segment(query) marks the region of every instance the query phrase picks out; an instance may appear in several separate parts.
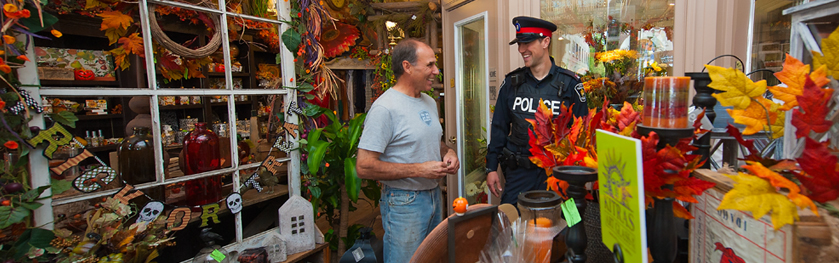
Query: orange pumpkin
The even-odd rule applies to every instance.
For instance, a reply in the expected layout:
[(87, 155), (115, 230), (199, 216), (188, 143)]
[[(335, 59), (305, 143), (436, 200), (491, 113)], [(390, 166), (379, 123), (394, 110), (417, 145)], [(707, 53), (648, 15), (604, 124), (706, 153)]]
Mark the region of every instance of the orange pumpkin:
[(78, 70), (74, 70), (74, 74), (75, 80), (93, 80), (95, 76), (93, 72), (94, 71), (83, 69), (76, 69)]
[(453, 201), (453, 209), (456, 214), (461, 215), (467, 211), (468, 206), (468, 202), (465, 198), (461, 197), (458, 198)]

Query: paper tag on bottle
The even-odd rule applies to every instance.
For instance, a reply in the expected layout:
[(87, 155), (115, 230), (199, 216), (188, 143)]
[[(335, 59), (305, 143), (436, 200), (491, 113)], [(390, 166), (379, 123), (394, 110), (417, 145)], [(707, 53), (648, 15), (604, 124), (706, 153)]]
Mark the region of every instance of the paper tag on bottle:
[(362, 247), (359, 247), (352, 251), (352, 254), (355, 260), (355, 262), (359, 262), (364, 258), (364, 254), (361, 248)]
[(560, 205), (568, 225), (569, 228), (580, 222), (581, 218), (573, 198), (570, 198), (565, 202)]
[(226, 257), (224, 254), (217, 250), (213, 250), (210, 255), (214, 260), (218, 262), (222, 262)]

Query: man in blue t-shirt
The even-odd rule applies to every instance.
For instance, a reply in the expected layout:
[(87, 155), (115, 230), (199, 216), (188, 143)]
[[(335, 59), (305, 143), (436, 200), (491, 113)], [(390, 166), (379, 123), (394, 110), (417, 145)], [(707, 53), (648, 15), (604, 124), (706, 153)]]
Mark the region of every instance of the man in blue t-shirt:
[(429, 46), (415, 39), (402, 40), (393, 50), (392, 61), (394, 75), (397, 81), (393, 88), (388, 89), (373, 103), (367, 115), (358, 148), (358, 159), (356, 167), (359, 178), (377, 180), (384, 184), (380, 204), (384, 231), (384, 263), (408, 262), (426, 236), (443, 218), (441, 190), (436, 182), (448, 174), (456, 173), (460, 166), (456, 153), (441, 141), (443, 131), (439, 121), (436, 102), (422, 91), (431, 90), (434, 80), (439, 73), (434, 52)]

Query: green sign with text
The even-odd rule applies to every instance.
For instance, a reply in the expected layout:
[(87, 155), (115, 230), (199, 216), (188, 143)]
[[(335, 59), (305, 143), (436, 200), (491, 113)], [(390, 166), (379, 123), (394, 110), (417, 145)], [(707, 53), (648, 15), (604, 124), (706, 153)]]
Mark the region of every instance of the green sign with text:
[(602, 234), (603, 243), (614, 252), (616, 258), (627, 263), (648, 263), (644, 206), (643, 173), (641, 149), (641, 141), (636, 139), (601, 130), (597, 130), (598, 175)]

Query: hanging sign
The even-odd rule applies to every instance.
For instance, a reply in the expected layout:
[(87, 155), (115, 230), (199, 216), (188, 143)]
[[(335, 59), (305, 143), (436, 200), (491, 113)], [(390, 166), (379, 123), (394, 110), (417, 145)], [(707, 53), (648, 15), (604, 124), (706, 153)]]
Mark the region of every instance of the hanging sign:
[(598, 129), (596, 132), (597, 140), (599, 196), (602, 241), (614, 253), (616, 258), (621, 258), (627, 263), (648, 263), (647, 249), (644, 194), (643, 187), (643, 172), (641, 149), (641, 140), (619, 135)]

